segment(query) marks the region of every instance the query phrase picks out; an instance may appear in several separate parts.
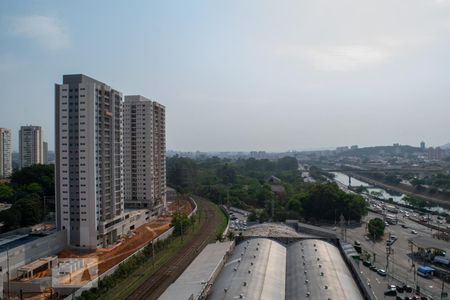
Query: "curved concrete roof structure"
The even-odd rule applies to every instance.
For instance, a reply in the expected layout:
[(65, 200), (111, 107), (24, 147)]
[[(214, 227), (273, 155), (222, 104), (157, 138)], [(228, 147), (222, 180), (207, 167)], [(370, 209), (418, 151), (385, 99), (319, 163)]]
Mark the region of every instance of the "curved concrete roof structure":
[(286, 299), (302, 299), (306, 298), (315, 299), (363, 299), (362, 295), (337, 247), (327, 242), (321, 240), (311, 239), (297, 242), (288, 246), (287, 254), (286, 287)]
[(286, 258), (286, 248), (279, 243), (269, 239), (255, 238), (237, 245), (232, 256), (224, 266), (221, 273), (212, 288), (211, 293), (207, 299), (244, 299), (248, 300), (267, 299), (285, 299)]
[(347, 266), (338, 248), (332, 244), (318, 239), (305, 239), (286, 246), (273, 240), (265, 238), (252, 238), (237, 245), (232, 256), (228, 261), (212, 287), (208, 299), (216, 300), (231, 299), (318, 299), (322, 300), (333, 299), (364, 299)]

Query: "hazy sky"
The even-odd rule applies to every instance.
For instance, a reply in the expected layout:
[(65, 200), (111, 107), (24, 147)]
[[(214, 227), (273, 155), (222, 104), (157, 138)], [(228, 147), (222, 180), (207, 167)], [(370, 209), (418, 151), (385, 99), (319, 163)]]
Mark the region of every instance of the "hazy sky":
[(141, 94), (167, 106), (167, 149), (212, 151), (221, 150), (265, 150), (272, 151), (340, 146), (353, 144), (370, 145), (399, 143), (418, 145), (422, 139), (430, 145), (440, 145), (450, 141), (450, 0), (361, 0), (265, 1), (261, 0), (213, 1), (33, 1), (1, 0), (0, 8), (0, 126), (14, 129), (14, 144), (17, 149), (18, 128), (24, 124), (42, 125), (51, 150), (54, 146), (54, 83), (61, 83), (63, 74), (83, 73), (106, 83), (125, 94)]

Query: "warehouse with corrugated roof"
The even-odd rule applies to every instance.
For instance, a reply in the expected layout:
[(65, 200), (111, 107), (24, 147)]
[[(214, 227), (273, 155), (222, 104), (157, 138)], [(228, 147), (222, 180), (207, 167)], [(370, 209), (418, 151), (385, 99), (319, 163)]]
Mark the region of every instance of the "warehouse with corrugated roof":
[(226, 299), (340, 299), (364, 299), (343, 259), (337, 247), (328, 242), (316, 239), (307, 239), (290, 244), (286, 246), (269, 238), (254, 238), (243, 242), (236, 247), (232, 256), (225, 265), (213, 286), (208, 298), (213, 300)]
[(210, 299), (214, 300), (241, 299), (253, 300), (260, 299), (315, 299), (322, 300), (373, 299), (369, 288), (359, 274), (357, 266), (352, 256), (347, 253), (343, 243), (337, 238), (335, 233), (326, 231), (322, 228), (300, 223), (294, 224), (289, 223), (291, 227), (278, 223), (268, 223), (251, 226), (233, 242), (208, 245), (178, 279), (167, 289), (161, 298), (168, 299)]

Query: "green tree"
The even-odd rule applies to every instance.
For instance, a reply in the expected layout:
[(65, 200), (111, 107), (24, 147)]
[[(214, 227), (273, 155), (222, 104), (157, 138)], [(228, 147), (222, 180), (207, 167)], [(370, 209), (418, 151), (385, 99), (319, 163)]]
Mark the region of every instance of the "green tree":
[(277, 166), (278, 170), (288, 171), (289, 170), (298, 170), (298, 162), (296, 158), (294, 157), (284, 157), (277, 160)]
[(40, 185), (42, 189), (42, 194), (49, 196), (54, 195), (54, 165), (32, 165), (34, 166), (27, 167), (15, 172), (11, 176), (11, 184), (13, 188), (20, 186), (25, 186), (34, 183), (36, 183)]
[(190, 224), (190, 222), (189, 218), (187, 214), (183, 212), (174, 212), (172, 216), (171, 225), (175, 228), (174, 231), (174, 235), (181, 235), (185, 233), (188, 228)]
[(21, 213), (21, 226), (28, 226), (36, 224), (42, 221), (42, 208), (38, 199), (31, 196), (28, 197), (19, 199), (13, 204), (12, 208)]
[(5, 210), (0, 212), (0, 219), (3, 223), (6, 230), (12, 230), (20, 227), (21, 225), (21, 212), (14, 208), (9, 208), (11, 209)]
[(373, 239), (377, 239), (382, 236), (384, 235), (385, 224), (383, 220), (379, 218), (373, 218), (375, 219), (371, 219), (368, 224), (368, 230), (370, 235)]
[(258, 217), (256, 213), (252, 212), (253, 213), (249, 213), (251, 214), (249, 215), (247, 220), (250, 222), (256, 222), (258, 219)]
[(0, 202), (3, 202), (10, 203), (13, 201), (15, 194), (15, 193), (14, 189), (10, 186), (6, 184), (0, 184)]

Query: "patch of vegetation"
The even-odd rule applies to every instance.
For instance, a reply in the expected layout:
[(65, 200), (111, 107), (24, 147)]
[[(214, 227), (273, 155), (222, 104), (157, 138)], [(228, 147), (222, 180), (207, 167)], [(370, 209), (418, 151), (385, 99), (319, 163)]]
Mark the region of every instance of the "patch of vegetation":
[(402, 199), (410, 205), (416, 208), (420, 208), (422, 209), (428, 206), (428, 205), (427, 201), (423, 200), (423, 199), (411, 196), (406, 196)]
[(382, 219), (378, 218), (373, 218), (375, 219), (371, 219), (368, 224), (368, 230), (371, 238), (376, 240), (384, 235), (385, 225), (384, 221)]
[(0, 202), (12, 204), (11, 208), (0, 212), (0, 222), (3, 222), (5, 230), (11, 230), (16, 228), (34, 225), (43, 221), (47, 213), (54, 211), (54, 165), (36, 165), (27, 167), (15, 172), (11, 176), (11, 183), (0, 184)]
[[(250, 215), (249, 220), (264, 222), (270, 219), (277, 221), (284, 221), (288, 219), (305, 219), (313, 221), (332, 221), (342, 213), (346, 219), (359, 221), (367, 212), (367, 205), (363, 198), (354, 194), (348, 194), (340, 190), (336, 184), (330, 182), (333, 175), (325, 172), (319, 168), (311, 167), (309, 172), (322, 179), (317, 183), (304, 182), (298, 168), (298, 161), (292, 157), (286, 157), (273, 161), (268, 160), (242, 159), (234, 161), (215, 157), (203, 160), (195, 160), (175, 156), (167, 159), (168, 184), (183, 192), (200, 195), (217, 203), (243, 208), (255, 212)], [(285, 192), (277, 193), (272, 191), (272, 185), (282, 186)], [(276, 177), (275, 182), (271, 182), (272, 175)]]

